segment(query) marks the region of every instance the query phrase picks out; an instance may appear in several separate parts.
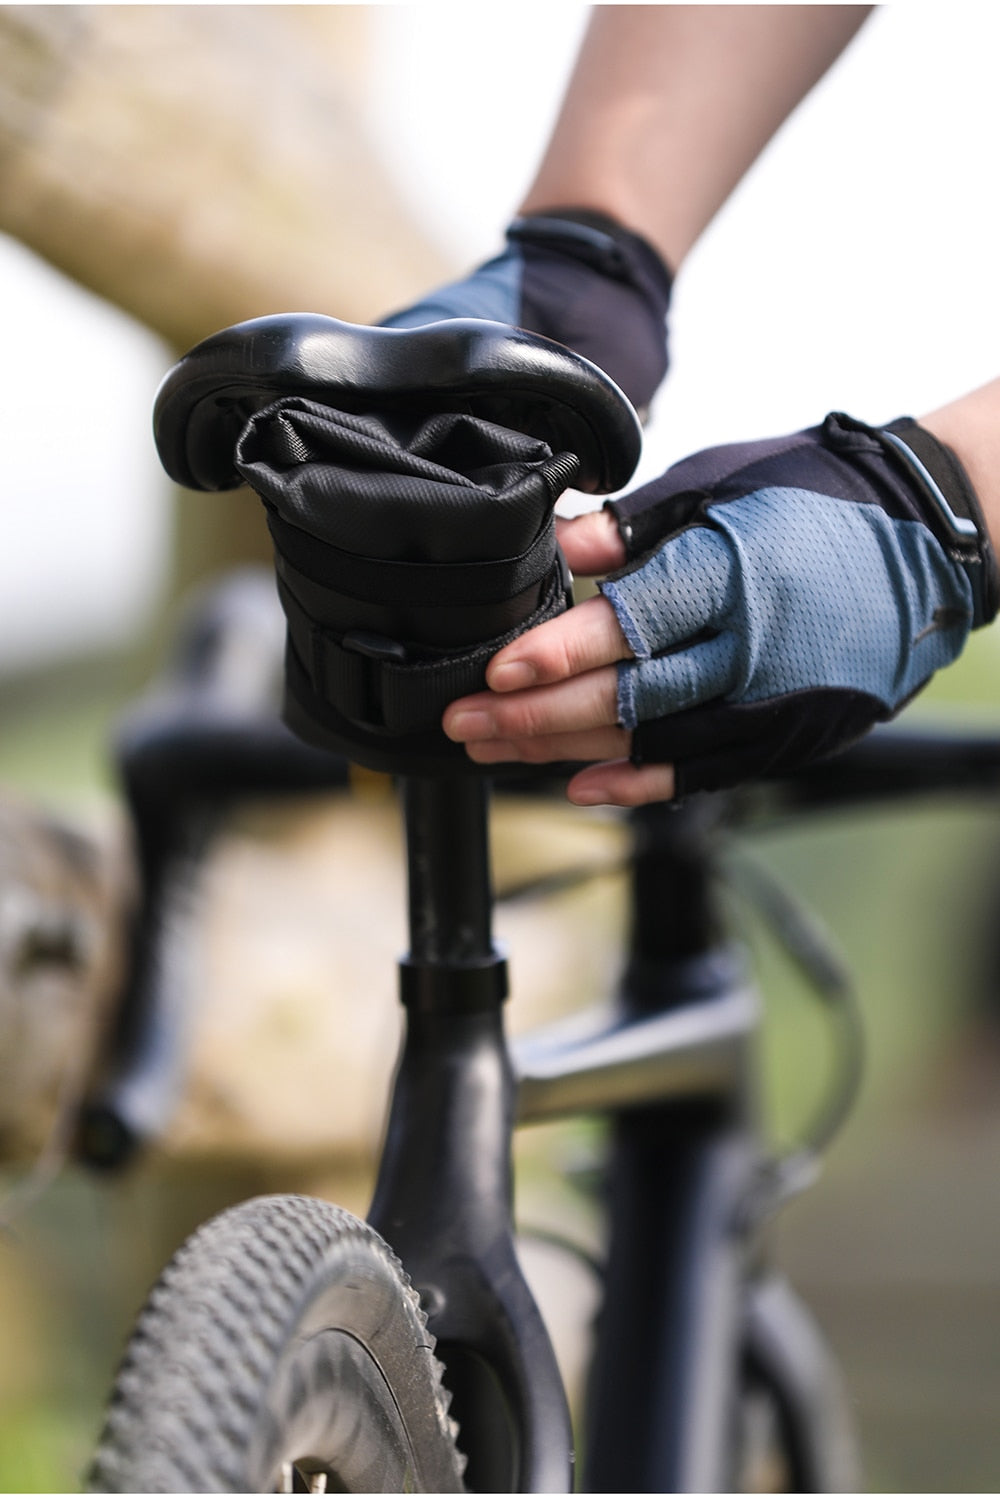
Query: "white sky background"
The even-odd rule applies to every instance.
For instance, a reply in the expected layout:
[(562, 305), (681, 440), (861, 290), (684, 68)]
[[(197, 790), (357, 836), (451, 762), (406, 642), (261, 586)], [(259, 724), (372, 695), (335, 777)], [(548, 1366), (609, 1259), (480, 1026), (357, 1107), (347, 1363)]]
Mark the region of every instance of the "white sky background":
[[(998, 241), (1000, 6), (947, 2), (883, 7), (779, 135), (691, 256), (678, 283), (672, 320), (672, 374), (658, 401), (639, 478), (706, 444), (793, 430), (839, 407), (874, 422), (930, 408), (1000, 373), (1000, 259)], [(0, 370), (4, 526), (0, 548), (0, 668), (47, 659), (120, 636), (140, 624), (161, 581), (168, 522), (166, 498), (149, 438), (149, 411), (166, 356), (155, 339), (36, 263), (17, 246), (0, 241), (0, 291), (4, 355)], [(372, 91), (373, 126), (393, 158), (400, 182), (446, 249), (468, 264), (492, 252), (533, 168), (581, 33), (584, 6), (485, 3), (373, 7), (380, 45)], [(65, 372), (53, 390), (52, 368)]]

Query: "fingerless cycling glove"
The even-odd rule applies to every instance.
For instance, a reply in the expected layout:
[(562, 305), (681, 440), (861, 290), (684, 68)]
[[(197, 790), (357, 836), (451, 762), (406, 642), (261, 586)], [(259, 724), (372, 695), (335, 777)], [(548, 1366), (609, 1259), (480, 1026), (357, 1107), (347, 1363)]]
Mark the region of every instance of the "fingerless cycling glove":
[(615, 611), (636, 659), (619, 667), (619, 716), (633, 734), (633, 760), (674, 763), (678, 795), (779, 773), (847, 746), (878, 721), (892, 717), (939, 669), (959, 656), (970, 630), (994, 618), (1000, 601), (1000, 576), (976, 495), (955, 454), (908, 417), (875, 429), (842, 414), (830, 414), (822, 425), (782, 439), (727, 446), (695, 454), (631, 495), (608, 503), (635, 566), (599, 585)]
[(667, 370), (666, 318), (673, 280), (667, 266), (649, 243), (605, 215), (585, 210), (562, 209), (515, 219), (507, 231), (507, 248), (463, 279), (442, 288), (384, 320), (384, 327), (410, 327), (450, 318), (483, 318), (518, 326), (557, 341), (595, 363), (617, 383), (640, 413), (646, 411)]

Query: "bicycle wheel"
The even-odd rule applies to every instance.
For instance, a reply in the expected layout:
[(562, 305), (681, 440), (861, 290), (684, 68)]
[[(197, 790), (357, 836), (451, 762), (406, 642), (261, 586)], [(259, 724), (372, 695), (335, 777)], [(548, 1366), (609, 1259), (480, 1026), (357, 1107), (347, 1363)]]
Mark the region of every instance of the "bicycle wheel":
[(390, 1249), (371, 1228), (339, 1208), (307, 1197), (277, 1196), (254, 1199), (220, 1215), (195, 1233), (167, 1266), (138, 1319), (118, 1374), (88, 1486), (102, 1492), (460, 1492), (463, 1465), (420, 1303)]
[(750, 1288), (746, 1309), (745, 1341), (738, 1411), (734, 1491), (745, 1493), (852, 1493), (861, 1489), (860, 1461), (849, 1407), (839, 1371), (811, 1314), (781, 1277), (765, 1276)]

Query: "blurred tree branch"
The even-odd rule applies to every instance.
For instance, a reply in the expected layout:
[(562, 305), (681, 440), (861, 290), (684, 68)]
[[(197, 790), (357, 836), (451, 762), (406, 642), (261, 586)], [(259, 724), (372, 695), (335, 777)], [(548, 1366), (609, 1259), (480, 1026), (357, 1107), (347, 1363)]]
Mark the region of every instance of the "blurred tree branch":
[(226, 323), (276, 310), (322, 310), (351, 320), (370, 321), (424, 288), (443, 272), (440, 258), (408, 214), (364, 128), (362, 103), (367, 59), (367, 19), (365, 6), (0, 5), (0, 228), (77, 281), (127, 311), (180, 349)]

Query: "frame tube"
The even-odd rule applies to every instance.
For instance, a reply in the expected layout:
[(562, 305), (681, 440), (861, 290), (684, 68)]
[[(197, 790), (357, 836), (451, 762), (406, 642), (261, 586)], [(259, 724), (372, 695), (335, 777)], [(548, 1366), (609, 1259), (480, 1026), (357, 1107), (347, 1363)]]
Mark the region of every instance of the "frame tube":
[(401, 992), (408, 1020), (376, 1189), (368, 1219), (396, 1250), (423, 1301), (453, 1395), (468, 1463), (467, 1482), (478, 1492), (565, 1492), (572, 1489), (573, 1461), (572, 1433), (565, 1393), (547, 1331), (519, 1266), (514, 1246), (511, 1154), (515, 1085), (503, 1028), (504, 961), (492, 944), (486, 781), (470, 778), (449, 781), (412, 778), (402, 787), (410, 883), (411, 952), (401, 964)]
[(513, 1043), (513, 1055), (518, 1084), (517, 1122), (528, 1123), (573, 1114), (608, 1112), (683, 1096), (716, 1096), (734, 1092), (744, 1075), (746, 1045), (759, 1024), (760, 1006), (755, 989), (739, 983), (734, 973), (733, 981), (713, 995), (704, 993), (663, 1013), (638, 1016), (618, 1015), (601, 1010), (526, 1035)]

